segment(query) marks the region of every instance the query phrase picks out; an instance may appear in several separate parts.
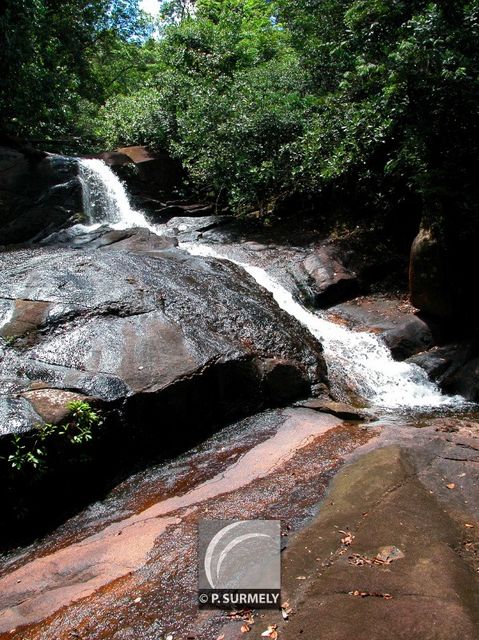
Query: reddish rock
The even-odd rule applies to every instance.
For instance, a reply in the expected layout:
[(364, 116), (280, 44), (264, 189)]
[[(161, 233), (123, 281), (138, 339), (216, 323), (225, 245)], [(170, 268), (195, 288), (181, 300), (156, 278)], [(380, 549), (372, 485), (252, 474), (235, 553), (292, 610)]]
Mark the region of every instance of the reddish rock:
[(331, 248), (321, 247), (303, 261), (302, 266), (308, 278), (308, 283), (312, 291), (314, 305), (320, 308), (325, 308), (337, 303), (354, 297), (358, 294), (359, 288), (358, 280), (355, 274), (351, 272), (342, 264), (337, 255)]
[(335, 306), (329, 310), (334, 316), (345, 322), (352, 328), (359, 330), (368, 330), (381, 336), (396, 360), (403, 360), (427, 349), (431, 348), (434, 344), (434, 340), (431, 330), (426, 322), (413, 313), (413, 309), (401, 299), (372, 296), (367, 296)]
[(169, 193), (173, 191), (175, 187), (179, 185), (183, 177), (183, 171), (181, 165), (177, 160), (172, 158), (168, 153), (161, 151), (152, 151), (144, 146), (134, 146), (117, 149), (117, 153), (127, 157), (133, 162), (137, 172), (137, 176), (126, 173), (122, 176), (131, 188), (135, 196), (156, 196), (162, 193)]
[(53, 305), (49, 302), (29, 300), (22, 300), (20, 299), (13, 302), (12, 316), (7, 323), (0, 327), (0, 336), (5, 337), (15, 337), (23, 335), (35, 329), (43, 324), (47, 320), (48, 314)]
[(125, 154), (121, 152), (115, 151), (110, 152), (104, 152), (95, 157), (97, 157), (105, 162), (109, 167), (121, 166), (127, 164), (132, 164), (133, 162), (132, 158)]
[(64, 420), (69, 414), (68, 403), (76, 401), (89, 401), (92, 399), (85, 395), (59, 389), (45, 388), (25, 392), (21, 395), (30, 402), (36, 413), (42, 417), (45, 422), (53, 424), (58, 424)]
[(414, 306), (426, 314), (442, 320), (450, 320), (455, 312), (455, 303), (454, 282), (450, 279), (451, 267), (444, 242), (430, 229), (422, 227), (412, 245), (410, 259), (409, 282), (411, 301)]

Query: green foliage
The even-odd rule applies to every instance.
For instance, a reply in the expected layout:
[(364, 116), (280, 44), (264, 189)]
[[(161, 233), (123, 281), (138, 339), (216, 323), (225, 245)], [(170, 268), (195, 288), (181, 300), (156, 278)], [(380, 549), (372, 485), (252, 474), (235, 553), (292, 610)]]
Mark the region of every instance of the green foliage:
[(81, 136), (84, 147), (143, 144), (169, 151), (182, 161), (193, 187), (240, 212), (250, 210), (270, 211), (279, 198), (298, 195), (324, 199), (330, 194), (362, 212), (381, 211), (386, 216), (417, 202), (432, 220), (476, 211), (479, 197), (475, 166), (479, 150), (479, 0), (234, 0), (171, 0), (163, 1), (158, 40), (148, 38), (152, 28), (138, 10), (138, 0), (95, 0), (91, 2), (40, 0), (8, 1), (0, 23), (7, 37), (4, 52), (9, 72), (2, 78), (0, 112), (10, 131), (29, 136)]
[(365, 203), (394, 209), (399, 194), (413, 193), (422, 198), (425, 210), (437, 217), (445, 207), (477, 206), (477, 190), (473, 176), (473, 163), (479, 149), (479, 118), (477, 106), (479, 59), (477, 2), (437, 2), (417, 1), (351, 0), (347, 2), (316, 2), (316, 11), (308, 2), (282, 3), (295, 44), (311, 74), (314, 90), (322, 102), (321, 108), (313, 117), (305, 135), (293, 144), (293, 171), (303, 188), (315, 191), (331, 183), (340, 186), (341, 180), (370, 196)]
[(127, 95), (116, 95), (110, 98), (98, 113), (96, 134), (103, 140), (107, 148), (115, 148), (130, 145), (147, 144), (151, 147), (161, 149), (167, 146), (175, 127), (175, 122), (172, 114), (166, 106), (167, 102), (161, 90), (146, 87)]
[(12, 438), (12, 452), (8, 457), (8, 462), (13, 469), (18, 472), (30, 469), (41, 471), (48, 469), (48, 459), (54, 449), (58, 450), (83, 445), (92, 440), (94, 429), (102, 424), (102, 419), (99, 413), (93, 410), (87, 402), (81, 401), (72, 401), (67, 406), (69, 411), (68, 420), (58, 425), (46, 423), (37, 426), (34, 433), (25, 435), (15, 434)]
[(134, 59), (133, 51), (140, 48), (140, 40), (145, 39), (152, 29), (138, 8), (138, 0), (93, 0), (88, 2), (72, 0), (5, 0), (0, 18), (0, 28), (4, 37), (1, 54), (0, 101), (0, 120), (3, 130), (20, 136), (44, 139), (71, 138), (90, 135), (89, 129), (80, 127), (82, 109), (87, 103), (100, 104), (113, 88), (117, 88), (120, 75), (127, 64), (131, 67)]

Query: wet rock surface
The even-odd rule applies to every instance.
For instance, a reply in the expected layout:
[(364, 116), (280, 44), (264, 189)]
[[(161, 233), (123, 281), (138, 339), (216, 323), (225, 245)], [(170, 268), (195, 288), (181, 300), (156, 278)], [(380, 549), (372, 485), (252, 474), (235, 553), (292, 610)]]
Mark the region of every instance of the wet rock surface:
[(357, 296), (360, 290), (360, 283), (356, 275), (344, 265), (341, 253), (333, 244), (323, 243), (306, 235), (303, 242), (292, 242), (282, 236), (268, 235), (266, 231), (253, 233), (254, 241), (246, 226), (223, 217), (196, 219), (183, 218), (173, 219), (166, 226), (176, 225), (180, 241), (186, 242), (197, 241), (212, 244), (216, 250), (238, 261), (263, 268), (292, 293), (294, 297), (309, 306), (325, 308)]
[(201, 447), (175, 461), (133, 476), (115, 489), (106, 500), (96, 504), (64, 525), (50, 538), (6, 559), (0, 577), (0, 632), (15, 638), (67, 638), (73, 634), (94, 638), (151, 638), (175, 632), (178, 637), (217, 638), (226, 619), (222, 612), (198, 612), (196, 604), (196, 567), (197, 523), (200, 518), (279, 518), (283, 521), (284, 540), (312, 515), (330, 477), (341, 465), (345, 455), (373, 435), (357, 427), (342, 425), (338, 419), (305, 409), (271, 410), (225, 429)]
[(435, 381), (446, 394), (459, 394), (473, 402), (479, 402), (479, 350), (477, 339), (470, 339), (459, 343), (435, 347), (411, 358), (409, 360), (425, 369), (431, 379)]
[[(284, 557), (285, 595), (294, 610), (289, 623), (282, 624), (282, 637), (295, 639), (301, 634), (312, 635), (319, 640), (348, 637), (375, 639), (384, 636), (399, 638), (432, 638), (436, 640), (475, 639), (479, 631), (477, 559), (477, 513), (458, 515), (454, 499), (440, 496), (441, 491), (452, 493), (463, 489), (462, 480), (453, 489), (441, 488), (447, 484), (435, 470), (431, 471), (404, 447), (386, 447), (365, 456), (338, 476), (318, 519), (291, 546)], [(382, 561), (381, 551), (385, 545), (398, 550), (398, 559)], [(316, 571), (306, 564), (305, 547), (315, 556)], [(448, 480), (456, 479), (463, 465), (448, 468)], [(306, 580), (298, 587), (297, 574), (305, 575)], [(475, 472), (472, 465), (464, 468), (467, 476)], [(335, 527), (347, 534), (331, 534)]]
[(332, 317), (344, 322), (351, 328), (358, 330), (367, 330), (380, 335), (396, 360), (403, 360), (427, 349), (433, 346), (435, 342), (432, 332), (426, 322), (414, 314), (414, 310), (404, 299), (392, 297), (378, 296), (363, 296), (349, 302), (338, 305), (328, 310)]
[[(425, 417), (421, 420), (396, 417), (393, 423), (378, 422), (370, 428), (381, 428), (381, 435), (352, 454), (352, 461), (336, 475), (315, 519), (292, 539), (283, 555), (283, 578), (282, 601), (286, 603), (287, 619), (277, 612), (257, 613), (249, 637), (259, 640), (269, 625), (276, 625), (280, 638), (314, 637), (320, 640), (337, 640), (351, 637), (370, 640), (389, 638), (432, 640), (475, 640), (478, 636), (479, 501), (475, 486), (479, 479), (478, 456), (479, 427), (475, 415), (460, 417)], [(222, 630), (227, 640), (238, 640), (242, 637), (240, 621), (223, 626)]]
[(259, 640), (270, 624), (278, 625), (279, 637), (296, 638), (304, 634), (323, 640), (350, 637), (378, 640), (387, 637), (451, 640), (477, 638), (477, 590), (479, 503), (475, 489), (478, 479), (478, 429), (475, 417), (432, 416), (419, 420), (396, 417), (394, 424), (381, 421), (364, 426), (344, 425), (337, 419), (305, 408), (268, 411), (223, 430), (204, 445), (174, 461), (137, 474), (116, 487), (108, 497), (64, 524), (54, 535), (4, 559), (0, 577), (0, 634), (25, 640), (79, 637), (141, 640), (173, 634), (179, 638), (238, 640), (244, 638), (242, 614), (236, 619), (221, 611), (198, 611), (196, 604), (196, 565), (197, 521), (202, 518), (281, 518), (284, 544), (282, 602), (287, 604), (287, 621), (276, 611), (253, 611), (243, 616), (254, 621), (247, 636)]
[[(15, 539), (14, 520), (29, 518), (30, 526), (19, 525), (24, 532), (63, 513), (64, 506), (71, 512), (100, 494), (117, 479), (152, 458), (177, 454), (231, 421), (269, 406), (279, 406), (326, 388), (327, 375), (320, 345), (299, 323), (278, 309), (271, 296), (233, 263), (195, 257), (175, 247), (176, 240), (156, 236), (147, 231), (98, 231), (73, 237), (72, 245), (55, 236), (44, 246), (0, 253), (0, 283), (3, 324), (0, 330), (0, 455), (4, 457), (0, 470), (4, 508), (0, 538)], [(14, 474), (5, 459), (15, 451), (11, 434), (27, 434), (33, 443), (37, 426), (45, 422), (61, 423), (66, 405), (73, 399), (85, 399), (102, 412), (104, 420), (91, 442), (76, 453), (59, 450), (49, 460), (47, 474)]]
[(0, 146), (0, 245), (25, 242), (34, 238), (44, 237), (55, 230), (71, 224), (75, 217), (79, 220), (83, 211), (81, 185), (78, 176), (78, 164), (76, 159), (46, 153), (23, 147)]
[(311, 301), (317, 308), (326, 308), (340, 301), (354, 298), (359, 292), (359, 283), (357, 277), (343, 265), (333, 247), (319, 247), (302, 262), (301, 266), (307, 276), (306, 286), (311, 290)]
[[(178, 382), (201, 376), (216, 366), (220, 369), (234, 362), (249, 387), (257, 387), (251, 405), (258, 407), (262, 405), (262, 378), (267, 382), (269, 399), (274, 403), (273, 369), (267, 371), (261, 363), (277, 358), (297, 381), (292, 395), (326, 381), (320, 346), (298, 323), (278, 309), (268, 294), (257, 287), (251, 279), (234, 265), (215, 260), (194, 257), (172, 247), (169, 240), (156, 237), (146, 231), (110, 232), (83, 244), (78, 249), (54, 247), (6, 252), (0, 255), (2, 300), (8, 316), (1, 329), (2, 341), (1, 375), (18, 394), (28, 391), (34, 383), (97, 397), (106, 402), (156, 394)], [(291, 380), (287, 376), (282, 386), (276, 374), (277, 392), (286, 400)], [(221, 388), (215, 388), (214, 392), (221, 403)], [(223, 380), (225, 394), (229, 380)]]

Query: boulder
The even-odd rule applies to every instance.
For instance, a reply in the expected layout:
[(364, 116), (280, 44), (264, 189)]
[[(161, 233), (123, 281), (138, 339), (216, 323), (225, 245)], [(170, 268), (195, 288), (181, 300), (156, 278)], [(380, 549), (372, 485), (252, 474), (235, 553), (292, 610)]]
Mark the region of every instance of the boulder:
[(326, 308), (345, 300), (353, 298), (359, 294), (359, 283), (356, 275), (344, 267), (333, 248), (329, 247), (320, 247), (313, 254), (308, 256), (302, 263), (302, 267), (306, 275), (306, 285), (310, 291), (311, 301), (317, 308)]
[(121, 174), (134, 194), (138, 196), (142, 194), (155, 197), (159, 194), (166, 193), (172, 193), (180, 184), (185, 176), (180, 162), (172, 157), (169, 153), (159, 150), (153, 151), (147, 147), (143, 146), (131, 146), (118, 149), (116, 153), (127, 157), (133, 162), (136, 169), (136, 174)]
[(409, 275), (409, 282), (411, 301), (414, 306), (424, 313), (436, 318), (448, 321), (452, 319), (456, 310), (456, 305), (453, 280), (451, 280), (451, 267), (445, 242), (429, 228), (422, 226), (411, 247)]
[(434, 345), (434, 339), (431, 331), (428, 325), (421, 319), (414, 315), (412, 315), (397, 326), (385, 332), (382, 337), (384, 341), (389, 348), (394, 359), (399, 361), (407, 359), (408, 357), (431, 347)]
[(408, 360), (424, 368), (431, 379), (435, 381), (445, 393), (463, 395), (468, 401), (479, 402), (479, 343), (473, 339), (464, 342), (437, 347), (413, 357)]
[(440, 385), (442, 380), (453, 374), (464, 366), (473, 356), (475, 352), (474, 346), (469, 343), (458, 343), (447, 345), (434, 347), (431, 349), (418, 354), (408, 359), (408, 362), (421, 366), (432, 380), (437, 381)]
[(82, 210), (81, 184), (78, 177), (78, 164), (76, 159), (34, 151), (27, 148), (2, 146), (0, 150), (0, 245), (25, 242), (37, 237), (43, 237), (55, 230), (67, 225), (76, 217), (81, 218)]
[(459, 394), (472, 402), (479, 402), (479, 357), (475, 357), (467, 362), (465, 365), (442, 377), (440, 384), (441, 388), (447, 393), (452, 394)]
[(95, 156), (92, 156), (103, 160), (109, 167), (115, 167), (122, 166), (130, 164), (134, 164), (134, 160), (130, 157), (124, 153), (116, 151), (109, 152), (103, 152)]
[(413, 309), (400, 298), (377, 296), (363, 296), (355, 300), (338, 305), (329, 309), (331, 318), (344, 322), (353, 329), (370, 331), (380, 335), (385, 343), (389, 348), (394, 359), (403, 360), (432, 347), (434, 343), (434, 339), (431, 329), (425, 321), (413, 313)]
[[(18, 248), (0, 253), (0, 415), (0, 498), (2, 502), (1, 540), (18, 540), (22, 530), (29, 532), (37, 521), (64, 517), (97, 498), (139, 466), (177, 455), (196, 445), (223, 425), (267, 407), (284, 405), (325, 388), (327, 380), (321, 345), (295, 320), (278, 308), (271, 295), (235, 264), (216, 259), (195, 257), (175, 246), (176, 238), (157, 237), (146, 230), (113, 231), (105, 229), (71, 239), (52, 237), (49, 244)], [(77, 447), (57, 434), (47, 441), (46, 468), (40, 475), (30, 466), (20, 473), (13, 471), (7, 459), (19, 451), (13, 436), (20, 435), (20, 447), (36, 447), (37, 427), (43, 423), (63, 422), (69, 401), (86, 398), (102, 415), (103, 423), (95, 428), (93, 439)]]
[[(160, 416), (161, 424), (192, 431), (275, 404), (282, 404), (309, 393), (311, 388), (327, 381), (321, 347), (299, 323), (277, 308), (270, 294), (263, 290), (236, 265), (223, 261), (194, 257), (174, 247), (175, 240), (155, 236), (144, 230), (94, 232), (88, 240), (72, 246), (59, 244), (0, 253), (0, 318), (4, 318), (0, 333), (0, 379), (4, 403), (16, 402), (16, 419), (4, 419), (3, 432), (13, 432), (37, 424), (40, 416), (49, 414), (44, 407), (52, 390), (97, 398), (107, 406), (115, 406), (131, 430), (157, 432)], [(42, 392), (31, 395), (40, 384)]]

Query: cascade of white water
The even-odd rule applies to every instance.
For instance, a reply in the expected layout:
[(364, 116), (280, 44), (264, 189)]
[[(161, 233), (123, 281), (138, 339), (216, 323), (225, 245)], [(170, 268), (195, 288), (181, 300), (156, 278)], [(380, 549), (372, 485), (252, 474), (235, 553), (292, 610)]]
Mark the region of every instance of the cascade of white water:
[(116, 174), (100, 159), (79, 159), (80, 170), (79, 174), (82, 186), (82, 193), (84, 209), (90, 226), (106, 224), (115, 229), (126, 229), (134, 227), (143, 227), (155, 232), (154, 227), (149, 224), (142, 213), (132, 208), (127, 193), (123, 184)]
[[(435, 384), (428, 380), (426, 373), (416, 365), (394, 361), (384, 343), (375, 334), (354, 331), (326, 320), (321, 314), (310, 311), (297, 302), (289, 291), (273, 280), (269, 274), (261, 268), (243, 263), (221, 254), (210, 246), (202, 244), (183, 243), (182, 247), (192, 254), (226, 259), (239, 265), (254, 278), (259, 285), (271, 292), (279, 307), (302, 323), (323, 346), (331, 383), (338, 395), (344, 390), (348, 390), (373, 405), (390, 408), (436, 407), (443, 406), (463, 406), (467, 404), (460, 396), (444, 396)], [(132, 208), (123, 184), (103, 161), (95, 159), (81, 159), (79, 163), (85, 211), (89, 219), (90, 229), (105, 224), (116, 229), (139, 227), (147, 228), (154, 233), (161, 234), (161, 228), (149, 224), (142, 213)]]
[(388, 349), (379, 337), (371, 333), (354, 331), (329, 321), (304, 307), (294, 299), (291, 293), (281, 285), (273, 280), (267, 272), (258, 267), (239, 262), (217, 252), (210, 246), (202, 244), (184, 243), (182, 247), (192, 254), (227, 259), (239, 265), (255, 279), (258, 284), (271, 292), (279, 307), (302, 323), (323, 345), (330, 380), (335, 391), (341, 394), (341, 390), (349, 389), (373, 405), (388, 408), (399, 408), (453, 406), (466, 405), (464, 399), (459, 396), (444, 396), (433, 382), (429, 381), (426, 372), (417, 365), (394, 361)]

